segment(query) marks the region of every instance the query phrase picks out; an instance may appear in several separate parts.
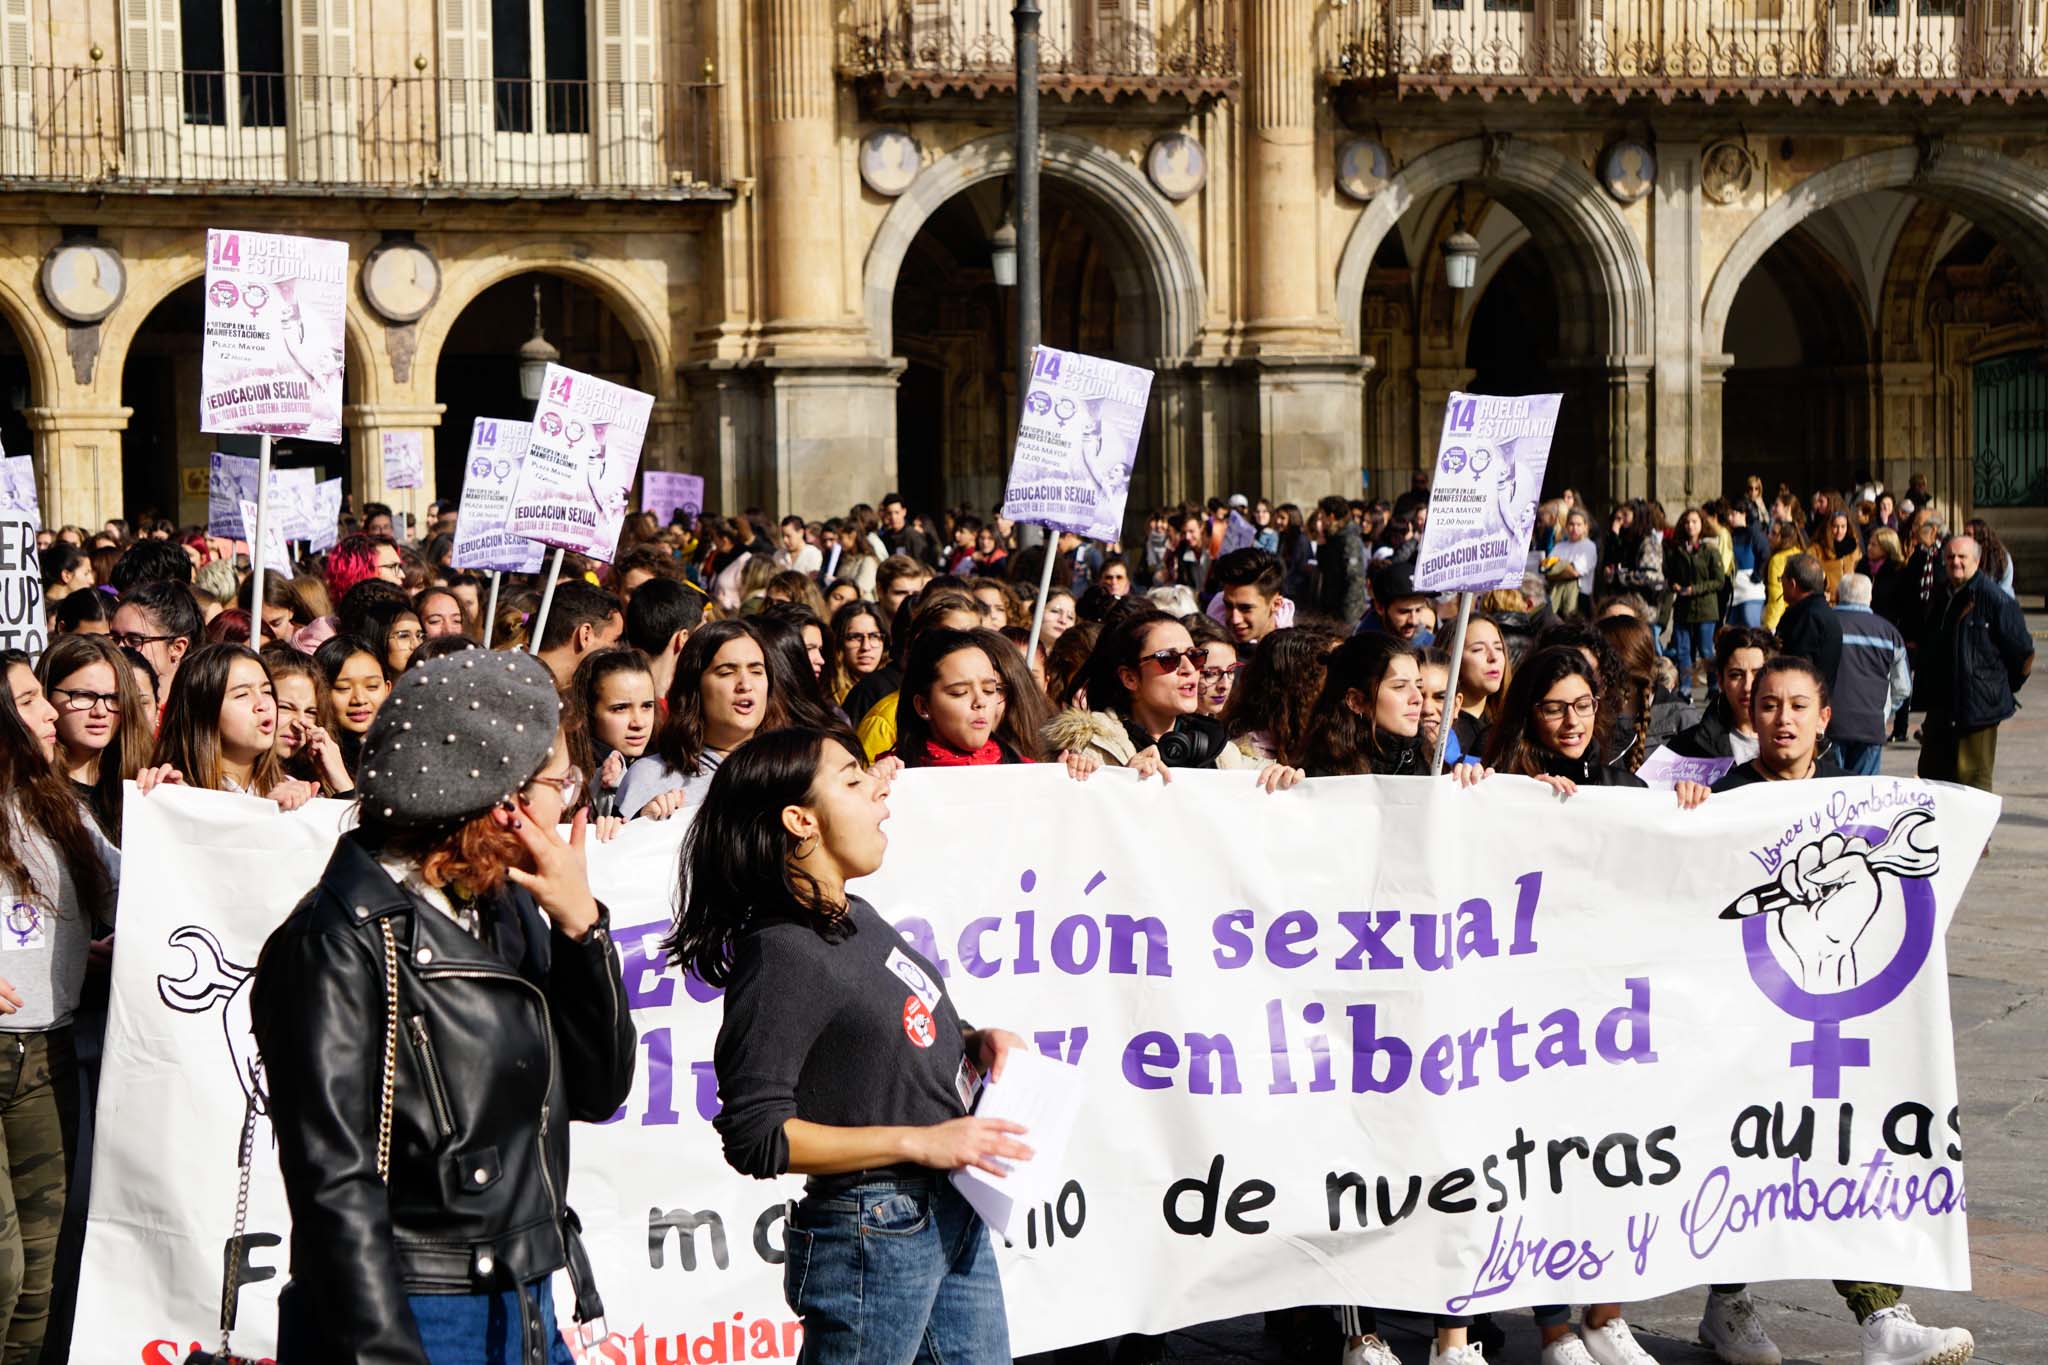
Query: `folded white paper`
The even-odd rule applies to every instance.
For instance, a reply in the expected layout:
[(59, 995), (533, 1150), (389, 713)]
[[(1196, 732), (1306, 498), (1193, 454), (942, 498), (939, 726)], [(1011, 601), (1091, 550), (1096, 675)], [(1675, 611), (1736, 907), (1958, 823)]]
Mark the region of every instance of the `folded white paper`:
[(1008, 1175), (998, 1178), (974, 1167), (954, 1171), (950, 1178), (962, 1195), (998, 1235), (1011, 1242), (1029, 1210), (1054, 1200), (1059, 1190), (1066, 1149), (1079, 1112), (1085, 1086), (1079, 1069), (1020, 1049), (1008, 1054), (1000, 1080), (986, 1081), (974, 1112), (979, 1118), (1011, 1120), (1026, 1127), (1019, 1140), (1035, 1152), (1030, 1160), (1012, 1164)]

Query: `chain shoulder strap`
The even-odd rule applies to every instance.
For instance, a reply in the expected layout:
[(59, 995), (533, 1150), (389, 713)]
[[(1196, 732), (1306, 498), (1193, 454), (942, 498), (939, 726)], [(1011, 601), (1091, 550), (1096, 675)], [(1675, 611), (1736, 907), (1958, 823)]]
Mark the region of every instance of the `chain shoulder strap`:
[(381, 1182), (388, 1182), (395, 1089), (395, 1073), (398, 1036), (399, 1004), (398, 957), (393, 930), (388, 917), (379, 921), (385, 950), (386, 1020), (376, 1161), (377, 1173)]

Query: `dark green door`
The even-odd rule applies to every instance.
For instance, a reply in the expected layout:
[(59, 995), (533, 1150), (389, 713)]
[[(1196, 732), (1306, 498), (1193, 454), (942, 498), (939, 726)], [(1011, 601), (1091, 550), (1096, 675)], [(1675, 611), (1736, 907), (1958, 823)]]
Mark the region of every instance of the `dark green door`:
[(1980, 507), (2019, 507), (2048, 505), (2048, 350), (2032, 350), (1978, 363), (1973, 370), (1975, 454), (1974, 463), (1974, 503)]

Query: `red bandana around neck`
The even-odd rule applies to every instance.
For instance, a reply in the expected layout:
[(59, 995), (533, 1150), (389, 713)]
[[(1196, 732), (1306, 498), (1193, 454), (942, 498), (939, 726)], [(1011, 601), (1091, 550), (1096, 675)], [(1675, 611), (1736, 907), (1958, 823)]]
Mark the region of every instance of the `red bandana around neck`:
[(1000, 764), (1005, 761), (1003, 751), (998, 741), (992, 738), (978, 749), (972, 752), (964, 752), (943, 744), (934, 738), (926, 742), (926, 766), (946, 767), (951, 766), (979, 766)]

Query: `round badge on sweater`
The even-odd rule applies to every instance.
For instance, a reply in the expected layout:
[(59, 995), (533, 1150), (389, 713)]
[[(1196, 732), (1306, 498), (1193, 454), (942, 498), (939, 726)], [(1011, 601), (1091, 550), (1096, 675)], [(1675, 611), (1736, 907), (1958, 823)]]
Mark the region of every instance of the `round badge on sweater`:
[(903, 1009), (903, 1025), (906, 1035), (913, 1044), (921, 1049), (929, 1049), (936, 1042), (936, 1028), (931, 1012), (914, 994), (906, 997)]

